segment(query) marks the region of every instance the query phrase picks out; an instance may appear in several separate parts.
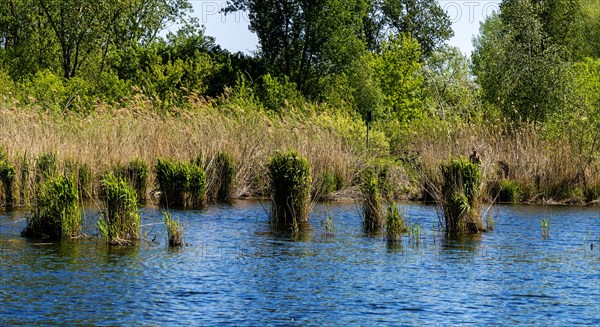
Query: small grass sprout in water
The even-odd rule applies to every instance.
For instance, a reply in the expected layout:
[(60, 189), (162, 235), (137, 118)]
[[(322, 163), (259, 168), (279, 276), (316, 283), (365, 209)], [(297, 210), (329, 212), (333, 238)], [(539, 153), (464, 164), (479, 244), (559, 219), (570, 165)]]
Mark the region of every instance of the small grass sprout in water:
[(102, 216), (98, 222), (98, 228), (100, 233), (110, 245), (133, 245), (140, 237), (140, 216), (138, 210), (138, 200), (136, 191), (125, 179), (116, 177), (113, 172), (103, 174), (101, 182)]
[(167, 230), (167, 239), (169, 247), (180, 247), (184, 245), (183, 236), (184, 238), (184, 227), (182, 223), (176, 221), (172, 218), (171, 214), (166, 211), (163, 211), (162, 214)]
[(325, 216), (323, 218), (318, 221), (320, 225), (323, 230), (323, 236), (328, 237), (333, 237), (336, 231), (335, 223), (334, 222), (334, 218), (332, 214), (328, 212), (324, 212), (323, 216)]
[(387, 207), (386, 214), (386, 222), (385, 227), (386, 237), (388, 242), (400, 242), (404, 233), (408, 232), (406, 225), (406, 216), (404, 211), (400, 212), (397, 205), (393, 203), (389, 203)]
[(549, 218), (545, 217), (541, 219), (542, 237), (544, 239), (546, 239), (550, 237), (550, 222)]

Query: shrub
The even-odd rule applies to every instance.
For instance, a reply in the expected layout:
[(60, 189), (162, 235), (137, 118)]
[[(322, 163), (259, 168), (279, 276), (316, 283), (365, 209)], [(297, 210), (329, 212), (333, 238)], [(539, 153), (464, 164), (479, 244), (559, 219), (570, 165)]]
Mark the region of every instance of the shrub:
[(48, 179), (37, 188), (35, 196), (35, 206), (27, 221), (27, 226), (22, 233), (23, 236), (37, 238), (58, 239), (71, 238), (79, 236), (81, 232), (81, 215), (78, 202), (78, 191), (74, 177), (56, 176)]
[(138, 210), (138, 200), (136, 192), (131, 185), (128, 184), (125, 179), (117, 177), (114, 173), (110, 172), (103, 175), (101, 179), (101, 190), (100, 194), (102, 202), (102, 217), (98, 222), (98, 228), (102, 236), (106, 239), (109, 244), (116, 245), (123, 245), (132, 244), (139, 239), (140, 227), (140, 218)]
[(299, 223), (308, 221), (308, 217), (311, 185), (310, 166), (306, 158), (294, 151), (281, 152), (277, 151), (271, 159), (268, 166), (270, 181), (270, 190), (272, 206), (272, 223), (281, 226), (299, 226)]
[(470, 162), (466, 158), (459, 157), (458, 159), (452, 160), (441, 166), (443, 181), (441, 198), (437, 201), (441, 205), (444, 216), (446, 232), (455, 234), (468, 233), (476, 233), (484, 230), (483, 224), (479, 213), (481, 201), (481, 177), (478, 165)]
[(202, 168), (194, 164), (182, 162), (176, 162), (164, 159), (158, 159), (155, 169), (156, 171), (156, 180), (157, 186), (160, 191), (160, 201), (163, 206), (168, 207), (199, 207), (205, 205), (206, 201), (206, 192), (207, 188), (206, 175)]

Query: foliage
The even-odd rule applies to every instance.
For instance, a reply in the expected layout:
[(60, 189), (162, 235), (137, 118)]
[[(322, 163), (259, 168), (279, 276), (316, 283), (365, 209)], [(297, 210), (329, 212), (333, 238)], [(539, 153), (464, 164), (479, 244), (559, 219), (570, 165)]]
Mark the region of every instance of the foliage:
[(129, 185), (125, 179), (116, 176), (111, 171), (103, 175), (101, 179), (102, 218), (98, 222), (98, 228), (101, 234), (110, 245), (126, 245), (135, 243), (140, 237), (140, 216), (138, 210), (138, 200), (136, 192), (131, 185)]
[(156, 185), (160, 193), (161, 204), (166, 207), (176, 207), (183, 208), (204, 206), (206, 202), (206, 194), (207, 186), (206, 175), (203, 169), (199, 166), (194, 164), (164, 159), (158, 159), (155, 167), (156, 175)]
[(79, 203), (78, 192), (76, 182), (73, 176), (55, 176), (47, 179), (36, 189), (35, 200), (35, 206), (27, 220), (27, 227), (23, 230), (22, 235), (26, 237), (56, 239), (62, 239), (73, 238), (79, 236), (81, 232), (81, 215), (79, 207)]
[(311, 179), (310, 166), (306, 158), (302, 156), (296, 151), (291, 150), (289, 151), (277, 151), (271, 158), (267, 166), (270, 179), (270, 190), (272, 206), (272, 223), (283, 227), (296, 226), (308, 220), (309, 203), (310, 199)]
[(56, 174), (57, 170), (57, 163), (56, 154), (52, 153), (43, 153), (38, 156), (35, 163), (36, 167), (36, 183), (39, 183), (43, 181)]

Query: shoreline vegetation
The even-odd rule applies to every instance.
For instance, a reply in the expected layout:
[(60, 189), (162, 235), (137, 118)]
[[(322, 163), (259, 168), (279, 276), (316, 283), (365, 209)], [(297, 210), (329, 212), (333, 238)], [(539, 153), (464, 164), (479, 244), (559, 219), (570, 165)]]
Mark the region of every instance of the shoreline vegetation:
[[(101, 174), (113, 168), (139, 160), (151, 167), (144, 189), (147, 197), (155, 193), (156, 175), (154, 164), (161, 158), (170, 158), (187, 162), (199, 161), (206, 172), (221, 154), (227, 152), (236, 168), (228, 199), (268, 197), (268, 185), (264, 179), (268, 174), (267, 166), (269, 158), (280, 149), (294, 149), (307, 158), (312, 168), (312, 189), (328, 190), (312, 196), (329, 200), (360, 199), (360, 174), (375, 160), (388, 166), (392, 197), (397, 200), (432, 201), (433, 187), (441, 178), (439, 165), (447, 159), (469, 154), (472, 144), (477, 143), (481, 159), (483, 201), (490, 203), (600, 204), (600, 179), (598, 163), (586, 166), (587, 181), (582, 181), (579, 165), (582, 155), (567, 140), (547, 141), (538, 126), (526, 125), (512, 132), (500, 121), (499, 126), (438, 121), (423, 122), (407, 133), (405, 149), (399, 153), (392, 152), (383, 132), (371, 129), (370, 152), (365, 150), (366, 127), (349, 114), (341, 114), (323, 107), (305, 113), (292, 107), (284, 118), (263, 109), (234, 103), (234, 99), (227, 99), (224, 104), (202, 103), (188, 109), (162, 113), (143, 108), (148, 100), (130, 104), (131, 108), (118, 108), (101, 103), (92, 113), (55, 112), (17, 105), (0, 108), (0, 139), (4, 140), (2, 161), (10, 165), (15, 171), (11, 181), (12, 194), (7, 194), (5, 186), (0, 191), (3, 207), (8, 207), (7, 196), (15, 207), (34, 204), (35, 176), (47, 173), (36, 171), (36, 163), (50, 154), (55, 158), (55, 171), (76, 174), (83, 198), (99, 196)], [(344, 187), (338, 191), (328, 175), (332, 172)], [(207, 175), (206, 185), (217, 185), (219, 176)]]
[[(366, 229), (380, 230), (389, 223), (392, 239), (406, 229), (399, 211), (390, 206), (394, 200), (434, 201), (443, 208), (448, 229), (456, 233), (484, 231), (483, 218), (478, 213), (481, 203), (537, 203), (600, 204), (600, 24), (597, 0), (555, 1), (546, 6), (535, 0), (506, 0), (482, 23), (470, 57), (446, 43), (453, 35), (450, 18), (435, 0), (396, 1), (352, 0), (296, 1), (282, 7), (278, 1), (228, 0), (221, 13), (249, 12), (249, 29), (258, 36), (258, 51), (251, 54), (228, 52), (207, 35), (188, 0), (124, 0), (111, 5), (105, 1), (55, 2), (23, 1), (0, 2), (0, 208), (35, 206), (46, 189), (48, 206), (36, 218), (59, 209), (60, 187), (42, 187), (46, 180), (59, 177), (77, 184), (77, 199), (105, 200), (105, 232), (108, 243), (125, 243), (137, 241), (137, 202), (158, 201), (165, 208), (199, 208), (214, 202), (243, 198), (270, 198), (278, 205), (273, 214), (287, 225), (303, 222), (311, 205), (322, 200), (362, 199)], [(177, 245), (180, 226), (166, 218)], [(277, 153), (291, 154), (270, 163)]]

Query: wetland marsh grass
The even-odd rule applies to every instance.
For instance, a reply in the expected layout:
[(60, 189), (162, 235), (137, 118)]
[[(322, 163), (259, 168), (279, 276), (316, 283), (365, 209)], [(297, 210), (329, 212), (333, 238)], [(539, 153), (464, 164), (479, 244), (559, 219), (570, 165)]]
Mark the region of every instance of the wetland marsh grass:
[(101, 179), (101, 188), (100, 195), (102, 202), (102, 215), (97, 224), (100, 235), (111, 245), (131, 245), (136, 243), (140, 238), (140, 217), (138, 209), (138, 200), (136, 190), (123, 178), (118, 177), (112, 172), (108, 172), (103, 175)]
[(218, 152), (213, 159), (207, 174), (210, 178), (208, 196), (213, 200), (224, 201), (229, 199), (233, 190), (237, 172), (236, 166), (232, 156), (226, 152)]
[(206, 205), (207, 180), (204, 170), (198, 165), (181, 161), (175, 161), (168, 159), (160, 159), (159, 157), (155, 166), (156, 176), (155, 180), (157, 188), (160, 192), (160, 201), (161, 205), (167, 208), (187, 208), (202, 207)]
[(16, 173), (15, 168), (11, 165), (4, 159), (0, 159), (0, 182), (2, 183), (3, 191), (3, 206), (10, 210), (15, 203), (14, 191), (15, 187), (16, 177)]
[(79, 201), (77, 185), (74, 176), (57, 176), (49, 177), (39, 185), (35, 193), (35, 206), (32, 208), (27, 220), (27, 227), (23, 230), (22, 235), (26, 237), (35, 238), (41, 238), (54, 240), (75, 238), (81, 235), (81, 212), (79, 206)]
[(310, 166), (307, 159), (294, 150), (288, 151), (277, 151), (271, 158), (268, 167), (270, 182), (270, 193), (272, 206), (271, 219), (271, 223), (275, 226), (285, 228), (290, 228), (296, 232), (302, 224), (308, 222), (308, 214), (310, 209), (311, 177)]
[(138, 158), (130, 160), (126, 165), (116, 165), (113, 170), (115, 175), (118, 177), (124, 178), (135, 190), (137, 194), (139, 203), (144, 203), (147, 199), (147, 186), (149, 173), (149, 169), (148, 164), (144, 161)]

